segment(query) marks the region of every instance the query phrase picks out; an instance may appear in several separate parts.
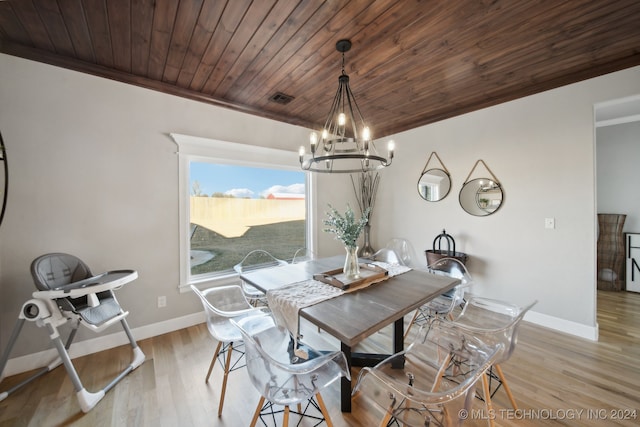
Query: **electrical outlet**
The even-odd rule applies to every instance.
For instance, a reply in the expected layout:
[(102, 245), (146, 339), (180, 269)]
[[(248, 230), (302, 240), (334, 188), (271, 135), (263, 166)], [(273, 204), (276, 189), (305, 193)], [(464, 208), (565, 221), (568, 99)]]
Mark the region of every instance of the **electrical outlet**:
[(548, 229), (555, 229), (555, 219), (553, 218), (545, 218), (545, 228)]
[(166, 296), (159, 296), (157, 300), (157, 304), (158, 308), (161, 308), (166, 307), (167, 303), (166, 298)]

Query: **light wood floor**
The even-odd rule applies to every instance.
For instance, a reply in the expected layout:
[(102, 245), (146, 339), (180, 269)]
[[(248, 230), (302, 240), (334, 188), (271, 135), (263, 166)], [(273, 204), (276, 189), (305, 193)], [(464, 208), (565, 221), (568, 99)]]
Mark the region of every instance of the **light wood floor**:
[[(523, 322), (516, 352), (503, 368), (520, 407), (520, 412), (507, 411), (509, 404), (503, 390), (499, 391), (494, 399), (497, 426), (584, 425), (604, 426), (615, 425), (638, 425), (640, 421), (640, 294), (598, 291), (600, 341), (594, 343)], [(215, 345), (203, 324), (139, 342), (147, 357), (146, 362), (122, 381), (89, 413), (83, 414), (80, 410), (71, 384), (64, 369), (60, 367), (0, 402), (0, 426), (248, 426), (259, 395), (250, 383), (244, 369), (231, 373), (223, 417), (217, 418), (217, 406), (220, 390), (221, 368), (215, 367), (210, 384), (205, 384), (204, 379)], [(90, 390), (102, 387), (130, 362), (130, 348), (125, 346), (80, 358), (74, 361), (85, 386)], [(356, 400), (351, 414), (340, 413), (338, 384), (334, 384), (322, 394), (336, 426), (375, 426), (381, 414), (378, 410)], [(338, 345), (323, 333), (318, 334), (311, 325), (303, 325), (305, 337), (315, 345)], [(384, 330), (366, 341), (366, 350), (385, 346), (389, 339), (389, 331)], [(21, 374), (5, 379), (0, 386), (0, 390), (5, 390), (27, 376)], [(467, 426), (485, 426), (486, 419), (469, 419)], [(637, 419), (618, 420), (613, 417), (633, 415), (635, 409)], [(481, 411), (483, 403), (476, 399), (475, 408)]]

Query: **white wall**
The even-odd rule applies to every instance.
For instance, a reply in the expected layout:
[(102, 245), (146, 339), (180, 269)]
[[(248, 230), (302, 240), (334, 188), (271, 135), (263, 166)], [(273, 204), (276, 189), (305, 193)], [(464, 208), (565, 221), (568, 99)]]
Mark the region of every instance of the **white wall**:
[[(308, 140), (308, 130), (104, 79), (5, 55), (0, 56), (0, 128), (7, 147), (10, 173), (8, 209), (0, 231), (0, 350), (4, 348), (21, 307), (35, 289), (29, 271), (30, 262), (43, 252), (60, 251), (79, 255), (97, 273), (113, 269), (131, 268), (138, 270), (139, 278), (118, 292), (120, 302), (130, 311), (129, 324), (135, 328), (195, 313), (203, 308), (191, 293), (179, 294), (178, 185), (178, 164), (177, 147), (168, 134), (176, 132), (247, 144), (262, 145), (292, 150), (292, 162), (297, 162), (297, 142)], [(28, 323), (13, 355), (20, 355), (47, 348), (45, 332)], [(167, 307), (159, 310), (155, 304), (159, 295), (167, 296)], [(95, 336), (84, 330), (78, 341)]]
[[(433, 240), (444, 228), (456, 238), (457, 249), (470, 255), (469, 267), (476, 280), (475, 293), (523, 304), (534, 299), (538, 300), (532, 320), (585, 336), (592, 336), (596, 332), (595, 297), (596, 224), (593, 107), (594, 103), (640, 93), (640, 66), (471, 113), (395, 135), (397, 150), (395, 163), (381, 180), (379, 196), (384, 202), (377, 205), (378, 212), (374, 218), (373, 239), (378, 246), (391, 237), (405, 237), (413, 243), (421, 262), (426, 263), (423, 251), (430, 248)], [(498, 212), (488, 217), (474, 217), (465, 213), (458, 205), (458, 192), (477, 159), (483, 159), (502, 184), (505, 191), (504, 204)], [(441, 202), (432, 203), (421, 200), (416, 189), (416, 183), (431, 151), (436, 151), (452, 175), (453, 187), (449, 196)], [(543, 228), (546, 217), (555, 217), (556, 228), (552, 230)]]
[(640, 157), (640, 122), (628, 123), (598, 128), (596, 133), (597, 137), (597, 213), (613, 213), (626, 214), (624, 232), (640, 232), (640, 191), (638, 191), (638, 183), (640, 179), (639, 165)]
[[(7, 146), (10, 171), (9, 206), (0, 234), (0, 346), (3, 350), (21, 305), (33, 290), (28, 266), (33, 258), (48, 251), (66, 251), (80, 255), (96, 272), (120, 268), (136, 268), (141, 277), (120, 292), (121, 302), (131, 311), (130, 324), (137, 329), (201, 311), (193, 295), (178, 293), (178, 204), (176, 147), (167, 134), (173, 132), (291, 150), (296, 163), (298, 146), (309, 137), (307, 130), (6, 55), (0, 55), (0, 127)], [(390, 237), (407, 237), (420, 252), (429, 247), (434, 237), (444, 228), (455, 237), (461, 250), (471, 254), (470, 269), (477, 279), (479, 293), (520, 302), (537, 298), (540, 321), (557, 320), (561, 327), (595, 329), (595, 231), (593, 103), (640, 92), (640, 68), (631, 69), (447, 120), (393, 136), (398, 146), (394, 165), (383, 171), (372, 238), (378, 247)], [(482, 218), (468, 216), (457, 204), (457, 192), (476, 159), (483, 158), (502, 183), (506, 192), (505, 205), (493, 216)], [(441, 203), (426, 203), (417, 194), (416, 181), (431, 151), (437, 151), (454, 178), (452, 193)], [(320, 190), (315, 221), (321, 222), (328, 202), (339, 208), (348, 200), (356, 206), (348, 175), (318, 176)], [(46, 348), (45, 334), (31, 325), (25, 331), (15, 354), (25, 354)], [(342, 252), (342, 247), (329, 236), (319, 233), (319, 255)], [(556, 217), (556, 230), (544, 230), (544, 217)], [(168, 308), (156, 309), (158, 295), (167, 295)], [(151, 211), (154, 221), (141, 223), (137, 218), (148, 218)]]

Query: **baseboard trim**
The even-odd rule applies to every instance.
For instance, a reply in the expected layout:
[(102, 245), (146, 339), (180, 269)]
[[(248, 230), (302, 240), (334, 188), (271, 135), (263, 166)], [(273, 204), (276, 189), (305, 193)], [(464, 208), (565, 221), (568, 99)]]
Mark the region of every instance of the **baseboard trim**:
[[(200, 312), (132, 329), (132, 333), (137, 341), (168, 333), (202, 323), (206, 321), (204, 312)], [(130, 343), (124, 331), (120, 328), (119, 332), (114, 333), (74, 343), (69, 350), (69, 354), (72, 359)], [(36, 369), (47, 365), (59, 355), (54, 348), (47, 350), (7, 360), (8, 361), (2, 376), (5, 377)]]
[(529, 311), (525, 316), (524, 320), (545, 327), (593, 341), (598, 341), (598, 337), (599, 333), (598, 324), (594, 326), (590, 326), (575, 322), (536, 312)]
[[(531, 311), (526, 315), (524, 320), (545, 327), (594, 341), (598, 341), (598, 325), (592, 327), (575, 322)], [(178, 330), (202, 323), (206, 321), (204, 312), (200, 312), (136, 328), (131, 331), (138, 341)], [(102, 336), (75, 343), (71, 348), (69, 354), (72, 359), (127, 344), (128, 340), (124, 331)], [(55, 348), (15, 358), (8, 360), (3, 376), (9, 376), (39, 368), (48, 364), (58, 356)]]

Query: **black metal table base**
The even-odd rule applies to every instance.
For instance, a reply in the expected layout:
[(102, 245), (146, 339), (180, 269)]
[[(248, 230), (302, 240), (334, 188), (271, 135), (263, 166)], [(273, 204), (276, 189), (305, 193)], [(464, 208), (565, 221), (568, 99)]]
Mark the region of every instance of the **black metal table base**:
[[(353, 366), (362, 367), (373, 367), (383, 360), (390, 356), (390, 354), (364, 353), (356, 352), (351, 352), (351, 347), (341, 342), (341, 351), (345, 354), (349, 368)], [(404, 350), (404, 319), (400, 318), (394, 322), (393, 335), (393, 354), (400, 352)], [(341, 412), (351, 412), (351, 401), (352, 381), (344, 377), (341, 380)]]

